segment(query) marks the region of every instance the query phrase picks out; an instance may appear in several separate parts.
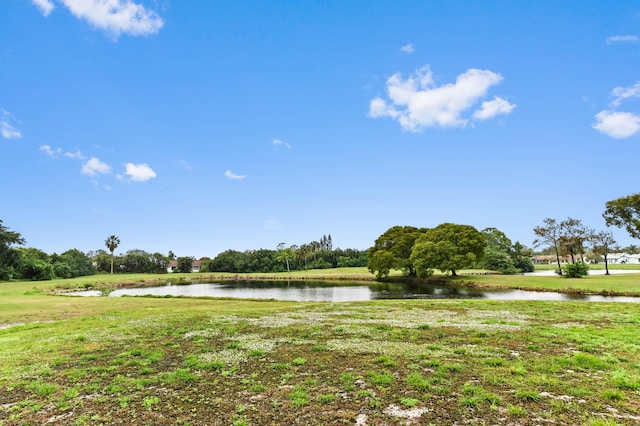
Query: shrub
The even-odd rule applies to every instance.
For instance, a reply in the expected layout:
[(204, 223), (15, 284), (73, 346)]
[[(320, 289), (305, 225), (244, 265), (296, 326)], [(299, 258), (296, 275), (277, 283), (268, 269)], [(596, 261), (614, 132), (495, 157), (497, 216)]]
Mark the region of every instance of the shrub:
[(588, 265), (583, 262), (579, 261), (577, 262), (565, 265), (562, 268), (563, 273), (562, 276), (566, 278), (580, 278), (584, 276), (588, 275), (588, 271), (589, 269)]

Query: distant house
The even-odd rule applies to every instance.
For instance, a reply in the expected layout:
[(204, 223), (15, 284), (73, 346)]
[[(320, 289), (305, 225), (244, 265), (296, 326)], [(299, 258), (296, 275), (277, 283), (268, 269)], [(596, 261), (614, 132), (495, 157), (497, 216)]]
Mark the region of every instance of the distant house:
[[(557, 259), (555, 255), (538, 255), (532, 257), (532, 262), (539, 265), (548, 264), (553, 264), (557, 263)], [(560, 264), (566, 264), (571, 263), (572, 260), (570, 255), (565, 255), (563, 256), (559, 256)], [(586, 259), (581, 257), (581, 254), (574, 254), (574, 260), (579, 261), (582, 259), (583, 262), (586, 262)]]
[[(170, 260), (167, 267), (167, 272), (170, 273), (177, 272), (178, 268), (178, 261), (176, 260)], [(191, 268), (191, 272), (200, 272), (202, 264), (202, 260), (193, 260)]]
[(640, 254), (615, 253), (608, 253), (607, 259), (609, 264), (640, 264)]

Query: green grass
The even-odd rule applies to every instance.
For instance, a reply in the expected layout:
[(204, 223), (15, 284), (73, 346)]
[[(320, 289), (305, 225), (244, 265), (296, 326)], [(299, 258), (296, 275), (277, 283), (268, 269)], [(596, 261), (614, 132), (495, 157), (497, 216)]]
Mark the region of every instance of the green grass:
[[(634, 424), (640, 412), (640, 305), (633, 303), (604, 303), (462, 300), (414, 300), (347, 303), (310, 303), (184, 298), (74, 298), (49, 295), (47, 291), (87, 281), (28, 283), (0, 283), (0, 425), (45, 424), (52, 418), (64, 424), (113, 425), (126, 419), (141, 424), (207, 424), (213, 418), (220, 424), (352, 424), (364, 412), (372, 424), (404, 424), (407, 419), (393, 415), (390, 407), (425, 410), (413, 424), (526, 424), (526, 419), (541, 418), (555, 424), (597, 424), (601, 413), (615, 412), (619, 424)], [(628, 275), (612, 276), (614, 289), (625, 285)], [(492, 280), (515, 279), (530, 282), (528, 277), (486, 276)], [(596, 276), (574, 281), (551, 277), (557, 283), (587, 282)], [(127, 280), (148, 280), (142, 276), (126, 276)]]

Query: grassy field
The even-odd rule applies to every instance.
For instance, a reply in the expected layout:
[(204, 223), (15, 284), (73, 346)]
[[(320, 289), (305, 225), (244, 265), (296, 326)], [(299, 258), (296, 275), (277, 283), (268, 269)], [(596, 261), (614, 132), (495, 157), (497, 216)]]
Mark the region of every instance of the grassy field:
[[(640, 423), (640, 309), (637, 303), (614, 303), (486, 301), (377, 301), (341, 304), (180, 298), (79, 298), (49, 295), (49, 291), (62, 288), (116, 286), (124, 277), (99, 276), (82, 279), (33, 283), (0, 283), (0, 425), (115, 425), (120, 424), (187, 425), (316, 425), (339, 424), (377, 425), (398, 424), (631, 425)], [(635, 288), (640, 277), (620, 275), (567, 280), (556, 277), (476, 276), (472, 281), (514, 279), (533, 287), (554, 283)], [(334, 271), (333, 277), (367, 278), (361, 269)], [(126, 276), (127, 283), (148, 282), (148, 275)], [(302, 278), (324, 278), (323, 271), (305, 274)]]

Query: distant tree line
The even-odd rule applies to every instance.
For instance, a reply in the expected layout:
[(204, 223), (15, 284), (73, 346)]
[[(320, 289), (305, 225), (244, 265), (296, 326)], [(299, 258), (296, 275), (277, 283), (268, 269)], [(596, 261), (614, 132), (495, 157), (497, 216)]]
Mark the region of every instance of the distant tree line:
[[(512, 244), (504, 233), (495, 228), (487, 228), (479, 232), (471, 226), (446, 223), (431, 229), (406, 226), (393, 226), (376, 240), (374, 246), (365, 251), (354, 249), (334, 249), (331, 235), (324, 235), (319, 240), (298, 246), (279, 244), (277, 250), (260, 249), (243, 251), (227, 250), (213, 259), (203, 258), (201, 270), (211, 272), (277, 272), (299, 270), (365, 266), (379, 278), (387, 276), (392, 269), (402, 270), (406, 276), (428, 276), (436, 269), (455, 275), (457, 270), (464, 268), (483, 268), (507, 273), (526, 272), (534, 269), (531, 260), (532, 250), (517, 242)], [(25, 241), (20, 234), (4, 226), (0, 219), (0, 281), (19, 280), (46, 280), (56, 278), (69, 278), (94, 274), (98, 272), (125, 273), (166, 273), (170, 261), (177, 259), (171, 251), (168, 256), (136, 249), (117, 256), (114, 252), (121, 240), (113, 234), (104, 242), (110, 253), (102, 249), (87, 254), (73, 248), (60, 254), (48, 254), (36, 248), (24, 248)], [(612, 250), (620, 251), (609, 231), (596, 232), (584, 226), (580, 220), (570, 218), (560, 222), (548, 217), (542, 225), (533, 229), (536, 236), (535, 246), (546, 245), (545, 251), (555, 254), (558, 265), (558, 273), (565, 276), (586, 274), (587, 269), (582, 265), (587, 257), (586, 249), (591, 248), (591, 256), (604, 258), (608, 274), (607, 256)], [(623, 228), (634, 238), (640, 238), (640, 192), (607, 202), (603, 215), (606, 225)], [(188, 272), (194, 259), (190, 257), (179, 257), (177, 271)], [(560, 268), (560, 255), (571, 257), (573, 266)], [(622, 250), (632, 254), (640, 251), (636, 245), (630, 245)]]
[(300, 245), (293, 245), (286, 247), (284, 243), (279, 244), (276, 250), (265, 249), (241, 251), (231, 250), (224, 251), (209, 261), (203, 263), (203, 270), (209, 272), (256, 273), (267, 273), (314, 269), (328, 269), (332, 268), (366, 266), (368, 261), (367, 251), (352, 249), (333, 249), (332, 239), (330, 235), (324, 235), (319, 240)]
[(39, 249), (19, 247), (26, 243), (19, 233), (10, 230), (3, 225), (3, 221), (0, 220), (0, 281), (19, 280), (49, 280), (55, 278), (70, 278), (94, 274), (96, 270), (93, 265), (92, 259), (84, 253), (76, 249), (71, 249), (59, 254), (54, 253), (50, 255)]

